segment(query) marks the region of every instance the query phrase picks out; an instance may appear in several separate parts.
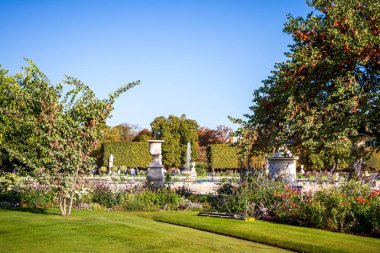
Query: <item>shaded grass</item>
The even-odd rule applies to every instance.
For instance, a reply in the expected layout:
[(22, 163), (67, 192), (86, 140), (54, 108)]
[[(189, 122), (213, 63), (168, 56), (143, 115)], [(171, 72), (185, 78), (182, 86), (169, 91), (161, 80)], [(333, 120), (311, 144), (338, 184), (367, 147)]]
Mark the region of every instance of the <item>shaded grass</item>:
[(380, 239), (358, 236), (302, 227), (292, 226), (256, 220), (251, 222), (236, 220), (197, 216), (197, 212), (163, 212), (159, 213), (152, 213), (151, 217), (155, 220), (184, 226), (244, 239), (296, 251), (309, 252), (380, 252)]
[(158, 222), (146, 218), (155, 215), (151, 213), (143, 215), (127, 212), (91, 211), (75, 210), (72, 217), (61, 217), (57, 209), (0, 209), (0, 252), (285, 252), (285, 250), (256, 243), (179, 226)]

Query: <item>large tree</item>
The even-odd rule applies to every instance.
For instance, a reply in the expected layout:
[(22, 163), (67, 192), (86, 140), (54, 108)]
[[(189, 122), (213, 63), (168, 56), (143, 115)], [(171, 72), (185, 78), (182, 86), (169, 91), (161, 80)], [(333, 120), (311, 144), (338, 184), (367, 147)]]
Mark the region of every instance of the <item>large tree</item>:
[(186, 161), (186, 154), (187, 148), (186, 146), (188, 142), (191, 144), (191, 158), (193, 162), (197, 157), (197, 144), (198, 138), (197, 131), (199, 127), (198, 123), (195, 120), (187, 119), (185, 115), (179, 117), (171, 115), (167, 118), (163, 116), (155, 118), (151, 125), (153, 138), (160, 139), (165, 141), (162, 147), (163, 159), (163, 164), (168, 167), (178, 167), (183, 165)]
[[(252, 114), (247, 116), (247, 120), (239, 121), (242, 125), (240, 132), (241, 139), (247, 150), (252, 151), (272, 152), (277, 148), (283, 145), (287, 145), (295, 151), (306, 150), (316, 153), (322, 150), (333, 155), (348, 139), (356, 141), (354, 137), (365, 135), (372, 140), (375, 147), (380, 148), (380, 86), (379, 82), (380, 66), (380, 2), (376, 0), (311, 0), (306, 3), (316, 10), (305, 18), (288, 16), (288, 21), (285, 25), (284, 31), (293, 37), (293, 43), (286, 55), (288, 59), (281, 63), (276, 64), (271, 76), (263, 82), (264, 86), (254, 92), (254, 104), (251, 108)], [(251, 141), (246, 141), (244, 137), (249, 137)]]
[(132, 142), (135, 137), (137, 136), (139, 127), (137, 125), (127, 124), (129, 123), (125, 123), (112, 127), (105, 126), (105, 131), (103, 136), (101, 140), (101, 142)]
[(218, 125), (216, 129), (209, 129), (211, 128), (203, 127), (199, 128), (198, 133), (199, 145), (202, 146), (207, 146), (211, 144), (231, 144), (233, 139), (234, 132), (231, 128), (223, 125)]
[(103, 100), (97, 99), (91, 89), (77, 79), (67, 76), (62, 83), (72, 87), (65, 90), (61, 84), (52, 85), (45, 75), (29, 60), (30, 67), (24, 67), (24, 72), (11, 76), (4, 70), (0, 70), (0, 89), (6, 91), (0, 102), (1, 106), (0, 134), (1, 138), (0, 150), (6, 153), (10, 158), (27, 167), (46, 172), (47, 180), (52, 186), (60, 208), (62, 215), (70, 215), (73, 202), (82, 182), (81, 178), (94, 168), (94, 160), (90, 155), (102, 134), (102, 130), (106, 119), (111, 113), (115, 99), (127, 90), (138, 84), (140, 82), (133, 82), (123, 86)]

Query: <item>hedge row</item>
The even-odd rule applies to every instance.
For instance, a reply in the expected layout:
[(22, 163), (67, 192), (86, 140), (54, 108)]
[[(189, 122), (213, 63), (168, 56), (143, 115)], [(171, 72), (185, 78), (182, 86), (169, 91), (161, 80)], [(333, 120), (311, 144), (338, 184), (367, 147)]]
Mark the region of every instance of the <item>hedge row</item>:
[[(103, 157), (102, 164), (108, 167), (108, 160), (111, 153), (114, 157), (114, 165), (119, 166), (146, 168), (152, 159), (149, 153), (149, 144), (146, 142), (109, 142), (103, 144)], [(216, 169), (237, 169), (241, 167), (239, 160), (238, 148), (225, 144), (214, 144), (207, 147), (207, 157), (211, 168)], [(265, 160), (261, 157), (255, 157), (252, 160), (252, 164), (255, 168)]]
[(137, 167), (142, 168), (146, 168), (149, 164), (151, 162), (152, 158), (149, 153), (149, 144), (146, 142), (111, 142), (103, 144), (103, 165), (108, 166), (108, 160), (111, 153), (114, 157), (114, 161), (113, 164), (117, 166)]
[(239, 163), (239, 156), (238, 152), (239, 152), (238, 148), (231, 146), (227, 144), (212, 144), (214, 145), (209, 145), (208, 150), (208, 157), (211, 168), (215, 169), (216, 168), (221, 168), (236, 169), (240, 168)]

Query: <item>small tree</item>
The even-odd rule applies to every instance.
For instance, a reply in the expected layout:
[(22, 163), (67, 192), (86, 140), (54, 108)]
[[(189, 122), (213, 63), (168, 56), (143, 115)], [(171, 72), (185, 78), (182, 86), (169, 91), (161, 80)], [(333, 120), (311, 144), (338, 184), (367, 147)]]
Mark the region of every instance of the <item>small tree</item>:
[[(14, 131), (8, 127), (6, 134), (9, 138), (4, 139), (0, 144), (2, 149), (6, 150), (10, 156), (29, 167), (39, 169), (43, 168), (46, 172), (48, 182), (52, 185), (56, 197), (59, 203), (60, 211), (63, 216), (70, 215), (77, 189), (81, 186), (82, 177), (94, 168), (94, 160), (90, 155), (102, 133), (105, 121), (110, 115), (116, 98), (126, 91), (139, 83), (139, 81), (130, 83), (123, 86), (103, 100), (97, 99), (93, 91), (87, 86), (77, 79), (67, 76), (62, 83), (74, 87), (65, 93), (62, 84), (54, 86), (38, 68), (29, 60), (30, 67), (24, 67), (25, 73), (13, 76), (7, 76), (1, 80), (1, 85), (9, 87), (8, 99), (13, 99), (17, 104), (7, 104), (1, 109), (3, 114), (17, 127)], [(23, 135), (18, 132), (17, 128), (24, 129)], [(12, 80), (4, 83), (5, 79)]]

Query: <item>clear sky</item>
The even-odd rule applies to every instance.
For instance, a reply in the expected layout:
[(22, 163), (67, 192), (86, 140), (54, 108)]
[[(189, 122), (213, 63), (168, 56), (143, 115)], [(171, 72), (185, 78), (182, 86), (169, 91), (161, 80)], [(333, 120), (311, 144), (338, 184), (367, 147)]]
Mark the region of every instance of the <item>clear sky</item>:
[(213, 128), (222, 124), (237, 129), (226, 116), (240, 117), (249, 111), (253, 92), (270, 73), (275, 63), (285, 59), (284, 54), (292, 39), (282, 31), (288, 12), (295, 16), (306, 16), (311, 10), (303, 0), (249, 0), (245, 1), (233, 0), (228, 1), (216, 0), (158, 0), (152, 1), (140, 0), (130, 1), (102, 0), (46, 1), (38, 0), (32, 1), (0, 0), (0, 22), (1, 26), (0, 53), (0, 64), (12, 73), (20, 71), (20, 67), (25, 65), (24, 57), (33, 60), (54, 84), (60, 82), (65, 74), (77, 77), (91, 87), (99, 97), (104, 97), (124, 83), (141, 79), (141, 84), (121, 96), (115, 106), (112, 117), (107, 123), (112, 126), (122, 123), (136, 124), (143, 128), (148, 128), (155, 117), (186, 114), (188, 118), (195, 119), (202, 126)]

